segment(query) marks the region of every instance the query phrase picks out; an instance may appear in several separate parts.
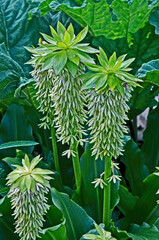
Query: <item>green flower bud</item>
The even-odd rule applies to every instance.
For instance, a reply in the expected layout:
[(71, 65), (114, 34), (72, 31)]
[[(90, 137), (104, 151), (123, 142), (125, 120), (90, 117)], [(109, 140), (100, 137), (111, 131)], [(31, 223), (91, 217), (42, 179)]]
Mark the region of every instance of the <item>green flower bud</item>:
[(15, 219), (16, 229), (15, 233), (19, 234), (21, 240), (29, 240), (33, 239), (34, 240), (38, 237), (43, 225), (44, 218), (43, 218), (50, 206), (47, 203), (47, 197), (44, 196), (49, 192), (50, 184), (49, 186), (49, 180), (53, 178), (47, 175), (54, 173), (48, 169), (34, 168), (40, 162), (41, 158), (39, 156), (35, 157), (30, 163), (28, 156), (26, 154), (24, 159), (22, 161), (23, 166), (17, 165), (12, 165), (16, 168), (7, 176), (8, 183), (6, 184), (10, 186), (9, 194), (8, 192), (8, 197), (11, 198), (11, 204), (14, 211), (13, 215)]

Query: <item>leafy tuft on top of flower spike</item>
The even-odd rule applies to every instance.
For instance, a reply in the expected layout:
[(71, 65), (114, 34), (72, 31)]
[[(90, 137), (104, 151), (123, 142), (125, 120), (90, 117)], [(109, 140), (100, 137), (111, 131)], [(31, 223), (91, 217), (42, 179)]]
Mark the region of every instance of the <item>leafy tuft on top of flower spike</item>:
[(48, 180), (50, 180), (53, 178), (47, 175), (51, 174), (55, 174), (51, 171), (46, 169), (36, 168), (34, 167), (43, 159), (39, 156), (35, 157), (30, 163), (30, 161), (27, 155), (26, 154), (24, 159), (22, 159), (22, 165), (24, 166), (16, 165), (11, 165), (16, 168), (8, 175), (6, 179), (8, 180), (7, 185), (12, 187), (10, 189), (19, 188), (21, 192), (25, 192), (27, 190), (33, 192), (35, 192), (36, 188), (36, 183), (40, 183), (43, 186), (50, 188), (50, 186)]
[(85, 79), (86, 79), (82, 87), (82, 89), (89, 89), (93, 87), (95, 87), (96, 90), (100, 91), (108, 87), (112, 90), (116, 89), (120, 92), (123, 97), (124, 95), (124, 86), (125, 84), (129, 84), (133, 86), (141, 86), (137, 83), (138, 81), (142, 82), (142, 80), (141, 80), (129, 73), (127, 73), (133, 69), (127, 67), (135, 60), (135, 58), (131, 58), (127, 60), (125, 60), (126, 54), (123, 55), (118, 58), (117, 59), (115, 51), (109, 59), (108, 58), (106, 54), (102, 48), (100, 48), (100, 53), (98, 54), (97, 55), (100, 65), (96, 65), (91, 63), (86, 63), (86, 65), (91, 72), (87, 72), (87, 73), (82, 75), (81, 77)]
[(74, 31), (72, 24), (70, 24), (66, 30), (63, 24), (58, 21), (57, 26), (57, 33), (52, 26), (50, 26), (52, 37), (45, 34), (41, 33), (45, 41), (39, 40), (39, 47), (36, 48), (32, 47), (25, 47), (29, 52), (33, 53), (33, 58), (26, 64), (31, 64), (42, 65), (42, 70), (46, 70), (53, 67), (56, 75), (57, 75), (66, 67), (74, 77), (78, 69), (79, 64), (84, 62), (89, 63), (94, 63), (93, 59), (86, 53), (98, 53), (99, 51), (89, 46), (89, 43), (79, 43), (86, 37), (88, 30), (88, 26), (83, 29), (76, 37)]

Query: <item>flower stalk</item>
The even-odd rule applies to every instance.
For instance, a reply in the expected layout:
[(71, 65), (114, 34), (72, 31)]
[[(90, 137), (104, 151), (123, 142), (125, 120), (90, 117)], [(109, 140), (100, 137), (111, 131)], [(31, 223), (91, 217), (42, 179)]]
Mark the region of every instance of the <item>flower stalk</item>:
[(105, 168), (104, 177), (104, 181), (107, 182), (107, 185), (104, 186), (104, 190), (103, 207), (103, 222), (105, 225), (105, 229), (108, 230), (109, 230), (109, 228), (111, 217), (110, 203), (111, 199), (111, 182), (108, 182), (109, 177), (110, 179), (111, 173), (111, 156), (107, 156), (107, 158), (106, 156), (104, 160), (105, 162)]

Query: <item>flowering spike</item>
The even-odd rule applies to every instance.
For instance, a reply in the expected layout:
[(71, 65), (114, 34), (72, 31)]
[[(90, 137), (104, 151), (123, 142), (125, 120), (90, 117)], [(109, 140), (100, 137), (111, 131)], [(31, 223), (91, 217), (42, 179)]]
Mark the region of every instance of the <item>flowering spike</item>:
[(52, 178), (47, 175), (49, 174), (53, 174), (53, 172), (49, 170), (37, 168), (34, 168), (37, 163), (41, 160), (39, 156), (34, 158), (31, 162), (26, 154), (25, 157), (22, 161), (23, 165), (24, 166), (14, 165), (16, 168), (7, 176), (7, 180), (8, 180), (7, 184), (10, 188), (8, 196), (11, 200), (12, 208), (14, 208), (14, 217), (16, 220), (15, 225), (16, 223), (16, 229), (15, 233), (19, 234), (21, 240), (35, 240), (39, 236), (39, 232), (43, 224), (44, 219), (43, 217), (46, 213), (50, 206), (47, 203), (47, 199), (44, 195), (48, 193), (50, 186), (48, 180)]
[(100, 63), (100, 65), (97, 65), (89, 63), (86, 64), (91, 71), (83, 75), (80, 77), (86, 79), (81, 89), (91, 89), (88, 93), (87, 97), (88, 101), (88, 111), (90, 119), (88, 123), (89, 129), (91, 132), (91, 143), (93, 143), (93, 148), (92, 155), (96, 155), (96, 160), (99, 156), (102, 160), (106, 156), (111, 156), (115, 158), (122, 154), (123, 148), (123, 141), (124, 133), (127, 133), (127, 128), (125, 125), (127, 119), (128, 121), (127, 114), (129, 108), (127, 104), (131, 96), (131, 92), (134, 86), (140, 85), (136, 82), (141, 81), (141, 80), (132, 75), (128, 73), (129, 69), (130, 68), (126, 68), (131, 64), (134, 59), (129, 59), (124, 62), (125, 55), (121, 56), (117, 60), (115, 52), (108, 61), (106, 53), (100, 48), (100, 53), (101, 54), (97, 55)]

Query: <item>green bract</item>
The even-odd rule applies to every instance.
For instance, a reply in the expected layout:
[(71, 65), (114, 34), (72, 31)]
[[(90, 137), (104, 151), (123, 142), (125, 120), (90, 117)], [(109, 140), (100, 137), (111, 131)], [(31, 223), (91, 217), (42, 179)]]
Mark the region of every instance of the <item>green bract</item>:
[(31, 239), (35, 240), (38, 235), (39, 237), (39, 231), (41, 231), (41, 227), (43, 226), (44, 216), (49, 208), (49, 206), (47, 203), (47, 199), (44, 195), (48, 193), (50, 187), (49, 180), (53, 178), (47, 175), (54, 173), (48, 169), (34, 168), (41, 160), (40, 156), (35, 157), (30, 163), (28, 156), (26, 154), (25, 157), (22, 161), (23, 166), (17, 165), (12, 165), (16, 168), (7, 176), (8, 183), (6, 184), (10, 186), (10, 190), (7, 196), (11, 198), (12, 208), (14, 208), (14, 217), (16, 220), (16, 233), (18, 233), (22, 240), (31, 240)]
[(85, 80), (86, 79), (83, 85), (82, 89), (89, 89), (93, 87), (95, 87), (96, 90), (100, 91), (104, 89), (109, 88), (112, 90), (117, 89), (123, 97), (124, 95), (124, 85), (127, 84), (134, 86), (141, 86), (136, 82), (138, 81), (142, 81), (129, 73), (127, 73), (133, 69), (127, 67), (136, 59), (132, 58), (125, 61), (124, 60), (127, 54), (123, 55), (118, 58), (117, 59), (115, 51), (108, 61), (108, 58), (106, 54), (101, 47), (99, 55), (97, 53), (97, 55), (100, 65), (91, 64), (86, 62), (86, 66), (92, 71), (87, 73), (82, 76)]
[(75, 37), (74, 29), (71, 23), (67, 29), (59, 22), (57, 24), (57, 32), (50, 26), (52, 37), (42, 33), (42, 35), (45, 41), (39, 41), (39, 47), (36, 48), (32, 47), (27, 47), (25, 48), (33, 54), (33, 58), (27, 63), (29, 64), (38, 65), (42, 65), (42, 71), (52, 68), (54, 69), (56, 75), (60, 74), (62, 70), (66, 67), (68, 69), (72, 76), (76, 76), (75, 75), (78, 69), (79, 64), (84, 62), (89, 63), (94, 63), (93, 59), (86, 53), (96, 53), (100, 51), (90, 47), (88, 43), (80, 43), (86, 36), (88, 31), (88, 27), (86, 27)]

